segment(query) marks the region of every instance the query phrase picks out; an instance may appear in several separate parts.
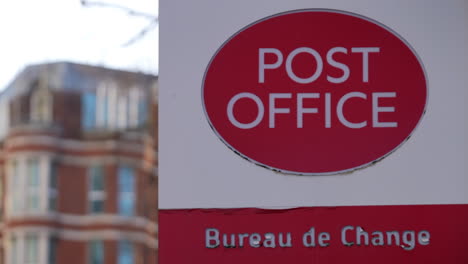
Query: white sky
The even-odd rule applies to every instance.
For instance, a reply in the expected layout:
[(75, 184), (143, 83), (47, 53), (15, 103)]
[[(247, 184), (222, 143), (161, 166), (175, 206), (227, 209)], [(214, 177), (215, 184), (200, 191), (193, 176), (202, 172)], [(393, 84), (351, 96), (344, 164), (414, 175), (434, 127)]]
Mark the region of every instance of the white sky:
[[(129, 15), (123, 11), (111, 8), (93, 7), (82, 7), (79, 0), (43, 0), (39, 1), (23, 0), (14, 0), (4, 4), (0, 10), (0, 32), (1, 36), (0, 55), (0, 90), (4, 88), (15, 76), (19, 72), (27, 65), (52, 61), (69, 61), (151, 73), (158, 73), (158, 35), (159, 27), (151, 31), (139, 41), (128, 47), (121, 46), (149, 24), (149, 20)], [(123, 5), (145, 13), (158, 14), (158, 0), (98, 0), (96, 1)]]

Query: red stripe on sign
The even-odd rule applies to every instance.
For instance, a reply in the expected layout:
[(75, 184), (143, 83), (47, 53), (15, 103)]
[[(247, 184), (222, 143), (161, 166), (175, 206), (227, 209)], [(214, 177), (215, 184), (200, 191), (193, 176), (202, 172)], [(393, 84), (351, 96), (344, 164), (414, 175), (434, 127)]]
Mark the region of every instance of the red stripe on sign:
[(369, 206), (329, 207), (314, 207), (283, 210), (241, 209), (217, 209), (159, 210), (159, 264), (181, 264), (194, 263), (212, 264), (286, 263), (303, 264), (318, 263), (333, 264), (352, 263), (368, 263), (391, 264), (399, 263), (424, 264), (436, 263), (461, 264), (468, 264), (468, 204), (458, 205)]

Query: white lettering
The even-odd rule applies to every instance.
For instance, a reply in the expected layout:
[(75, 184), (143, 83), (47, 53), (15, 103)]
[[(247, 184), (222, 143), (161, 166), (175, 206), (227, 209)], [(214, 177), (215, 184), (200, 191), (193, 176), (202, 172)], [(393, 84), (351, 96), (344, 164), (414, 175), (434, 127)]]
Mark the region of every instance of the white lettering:
[[(299, 47), (301, 48), (297, 48), (291, 52), (288, 56), (286, 60), (286, 70), (289, 77), (293, 80), (298, 83), (305, 84), (310, 83), (314, 81), (321, 75), (323, 68), (323, 62), (319, 53), (313, 49), (312, 48), (304, 47)], [(310, 54), (314, 57), (316, 64), (316, 68), (315, 73), (311, 76), (307, 78), (301, 78), (296, 75), (293, 71), (292, 66), (292, 62), (295, 56), (301, 53), (306, 53)]]
[(290, 109), (288, 108), (276, 108), (275, 101), (277, 99), (290, 99), (291, 97), (291, 93), (271, 93), (269, 96), (269, 128), (274, 128), (275, 126), (275, 114), (279, 113), (286, 114), (290, 113)]
[(219, 236), (219, 232), (217, 229), (213, 228), (209, 228), (205, 230), (205, 247), (208, 248), (215, 248), (219, 246), (220, 244)]
[(303, 128), (303, 114), (306, 113), (318, 113), (318, 109), (316, 108), (304, 108), (303, 105), (303, 99), (306, 98), (319, 98), (321, 94), (315, 93), (298, 93), (297, 98), (297, 128)]
[[(231, 98), (228, 104), (227, 109), (227, 113), (229, 121), (235, 126), (241, 129), (250, 129), (256, 126), (260, 123), (263, 118), (264, 114), (264, 107), (262, 102), (259, 97), (251, 93), (245, 92), (238, 94)], [(256, 119), (253, 121), (249, 123), (240, 123), (234, 116), (234, 106), (236, 102), (243, 98), (248, 98), (252, 100), (256, 103), (258, 109), (258, 113)]]
[(261, 243), (261, 238), (260, 234), (256, 233), (252, 233), (249, 238), (249, 243), (251, 247), (257, 248), (261, 246), (260, 241)]
[(319, 234), (318, 241), (320, 246), (322, 247), (326, 247), (330, 245), (329, 240), (330, 242), (330, 234), (326, 232), (322, 232)]
[(353, 123), (348, 121), (344, 116), (343, 111), (343, 107), (346, 101), (351, 98), (358, 98), (367, 99), (367, 98), (366, 94), (359, 92), (350, 92), (342, 97), (338, 102), (337, 107), (337, 114), (338, 118), (342, 124), (350, 128), (356, 129), (365, 127), (367, 125), (367, 121), (365, 121), (358, 123)]
[(362, 59), (363, 69), (362, 67), (363, 73), (362, 80), (365, 84), (366, 83), (369, 81), (369, 53), (376, 53), (380, 52), (380, 48), (378, 47), (370, 47), (366, 48), (360, 47), (358, 48), (352, 48), (352, 52), (355, 53), (362, 53)]
[[(399, 246), (405, 250), (413, 250), (416, 246), (416, 244), (423, 245), (429, 245), (430, 232), (424, 231), (416, 232), (411, 230), (402, 232), (396, 231), (387, 231), (383, 232), (379, 231), (375, 231), (371, 233), (371, 245), (374, 246)], [(362, 227), (358, 226), (355, 228), (352, 226), (347, 226), (341, 229), (341, 241), (343, 245), (350, 246), (356, 245), (357, 246), (364, 245), (369, 246), (369, 233), (365, 231)]]
[[(283, 61), (283, 56), (281, 52), (277, 49), (273, 48), (260, 48), (259, 51), (259, 78), (258, 82), (260, 83), (264, 83), (265, 81), (265, 69), (274, 69), (279, 68)], [(265, 54), (266, 54), (269, 53), (276, 55), (277, 59), (275, 63), (271, 64), (265, 64)]]
[(421, 231), (418, 235), (418, 243), (422, 245), (429, 245), (430, 241), (430, 233), (427, 231)]
[(337, 47), (330, 49), (327, 53), (327, 61), (330, 65), (343, 71), (343, 75), (340, 77), (332, 77), (328, 75), (327, 76), (327, 80), (332, 83), (342, 83), (346, 81), (349, 77), (350, 73), (349, 67), (347, 65), (338, 62), (333, 59), (333, 54), (340, 52), (341, 53), (347, 54), (347, 49), (342, 47)]
[(354, 230), (354, 227), (352, 226), (347, 226), (343, 228), (341, 232), (341, 241), (343, 245), (345, 245), (349, 246), (355, 244), (352, 242), (348, 242), (347, 239), (347, 232), (350, 231)]
[(397, 97), (395, 92), (377, 92), (372, 94), (372, 119), (373, 127), (396, 127), (398, 126), (397, 122), (380, 122), (379, 119), (379, 113), (382, 112), (395, 112), (395, 107), (379, 107), (379, 98), (393, 98)]

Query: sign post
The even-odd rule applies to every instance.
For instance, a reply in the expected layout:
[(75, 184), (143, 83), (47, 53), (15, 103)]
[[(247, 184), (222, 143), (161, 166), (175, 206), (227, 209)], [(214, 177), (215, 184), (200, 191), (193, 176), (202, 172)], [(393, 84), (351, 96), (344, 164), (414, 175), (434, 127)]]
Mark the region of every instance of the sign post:
[(160, 132), (160, 194), (159, 243), (161, 264), (204, 263), (441, 263), (468, 264), (468, 171), (466, 165), (468, 154), (468, 121), (466, 117), (468, 53), (468, 18), (465, 12), (468, 4), (462, 1), (413, 1), (381, 1), (380, 6), (369, 0), (293, 1), (260, 1), (242, 0), (230, 3), (207, 0), (199, 2), (185, 1), (183, 10), (175, 1), (161, 1)]

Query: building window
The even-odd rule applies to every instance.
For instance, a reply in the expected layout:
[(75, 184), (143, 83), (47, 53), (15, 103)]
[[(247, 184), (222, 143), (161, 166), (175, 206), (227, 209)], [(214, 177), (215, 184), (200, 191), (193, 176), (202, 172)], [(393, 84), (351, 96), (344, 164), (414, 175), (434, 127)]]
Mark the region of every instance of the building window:
[(105, 191), (104, 176), (104, 171), (102, 166), (93, 166), (89, 168), (89, 207), (91, 213), (100, 213), (104, 212)]
[(25, 238), (25, 245), (24, 258), (25, 264), (37, 264), (38, 262), (38, 236), (34, 234), (27, 234)]
[(11, 203), (12, 211), (14, 212), (18, 212), (22, 211), (21, 205), (22, 199), (21, 194), (22, 196), (23, 191), (21, 187), (21, 180), (19, 172), (19, 165), (17, 161), (13, 161), (11, 164), (11, 173), (10, 178), (11, 186), (10, 190), (11, 190), (12, 205)]
[(94, 129), (96, 126), (96, 97), (95, 93), (87, 92), (82, 95), (82, 127), (86, 130)]
[(28, 212), (36, 212), (39, 208), (39, 197), (40, 191), (39, 186), (40, 188), (39, 171), (39, 163), (38, 159), (28, 159), (26, 165), (27, 163), (26, 186), (26, 191), (25, 210)]
[(18, 241), (16, 237), (14, 235), (10, 240), (10, 248), (11, 246), (10, 255), (10, 264), (19, 264), (18, 259)]
[(45, 156), (18, 157), (8, 163), (9, 165), (7, 171), (8, 186), (6, 195), (7, 203), (6, 213), (7, 217), (11, 215), (30, 214), (44, 213), (55, 208), (53, 204), (51, 208), (49, 199), (53, 197), (52, 202), (57, 199), (57, 193), (56, 180), (54, 175), (50, 173), (52, 169), (50, 164), (50, 158)]
[(118, 175), (118, 209), (120, 215), (129, 216), (134, 216), (135, 198), (135, 184), (134, 169), (124, 166), (119, 168)]
[(31, 120), (37, 122), (50, 122), (52, 119), (52, 97), (49, 90), (45, 88), (39, 88), (31, 95), (31, 113), (30, 111)]
[(132, 245), (129, 241), (120, 241), (118, 245), (118, 264), (133, 264), (134, 262), (133, 246)]
[(13, 126), (17, 125), (22, 123), (22, 111), (24, 106), (22, 106), (21, 97), (17, 96), (18, 97), (13, 98), (11, 104), (10, 121), (10, 125)]
[(95, 92), (87, 92), (82, 95), (82, 125), (85, 130), (97, 129), (120, 130), (138, 127), (146, 121), (148, 115), (147, 110), (147, 105), (145, 97), (141, 87), (134, 87), (127, 89), (121, 89), (114, 83), (102, 83), (97, 87)]
[(48, 258), (47, 263), (50, 264), (56, 264), (57, 262), (57, 249), (58, 239), (55, 237), (50, 237), (48, 241)]
[(108, 120), (108, 103), (107, 92), (108, 88), (106, 84), (101, 84), (97, 89), (96, 94), (97, 92), (97, 99), (96, 116), (96, 120), (98, 128), (102, 128), (106, 127)]
[(49, 195), (48, 200), (49, 208), (52, 212), (57, 210), (57, 199), (58, 195), (57, 178), (58, 177), (57, 170), (57, 165), (54, 161), (54, 163), (52, 163), (50, 168), (49, 187)]
[(139, 119), (140, 121), (139, 114), (139, 105), (142, 98), (141, 94), (141, 90), (135, 87), (133, 87), (129, 92), (129, 107), (128, 111), (129, 119), (129, 126), (132, 127), (137, 127), (139, 124)]
[(128, 98), (125, 96), (121, 96), (118, 98), (117, 119), (117, 127), (120, 129), (124, 129), (128, 127)]
[(148, 111), (147, 102), (143, 100), (140, 100), (138, 107), (138, 124), (141, 125), (145, 123), (147, 119), (148, 113)]
[(34, 232), (30, 231), (25, 232), (21, 230), (16, 230), (9, 234), (9, 239), (7, 240), (9, 243), (6, 254), (7, 260), (6, 264), (56, 264), (56, 248), (58, 240), (47, 231), (43, 229)]
[(117, 87), (114, 85), (110, 85), (107, 87), (107, 91), (106, 98), (108, 102), (107, 105), (107, 125), (106, 123), (107, 128), (111, 129), (115, 129), (117, 124), (117, 104), (118, 98)]
[(96, 241), (91, 241), (89, 244), (89, 264), (103, 264), (104, 262), (104, 246), (102, 241), (100, 241), (94, 240)]

